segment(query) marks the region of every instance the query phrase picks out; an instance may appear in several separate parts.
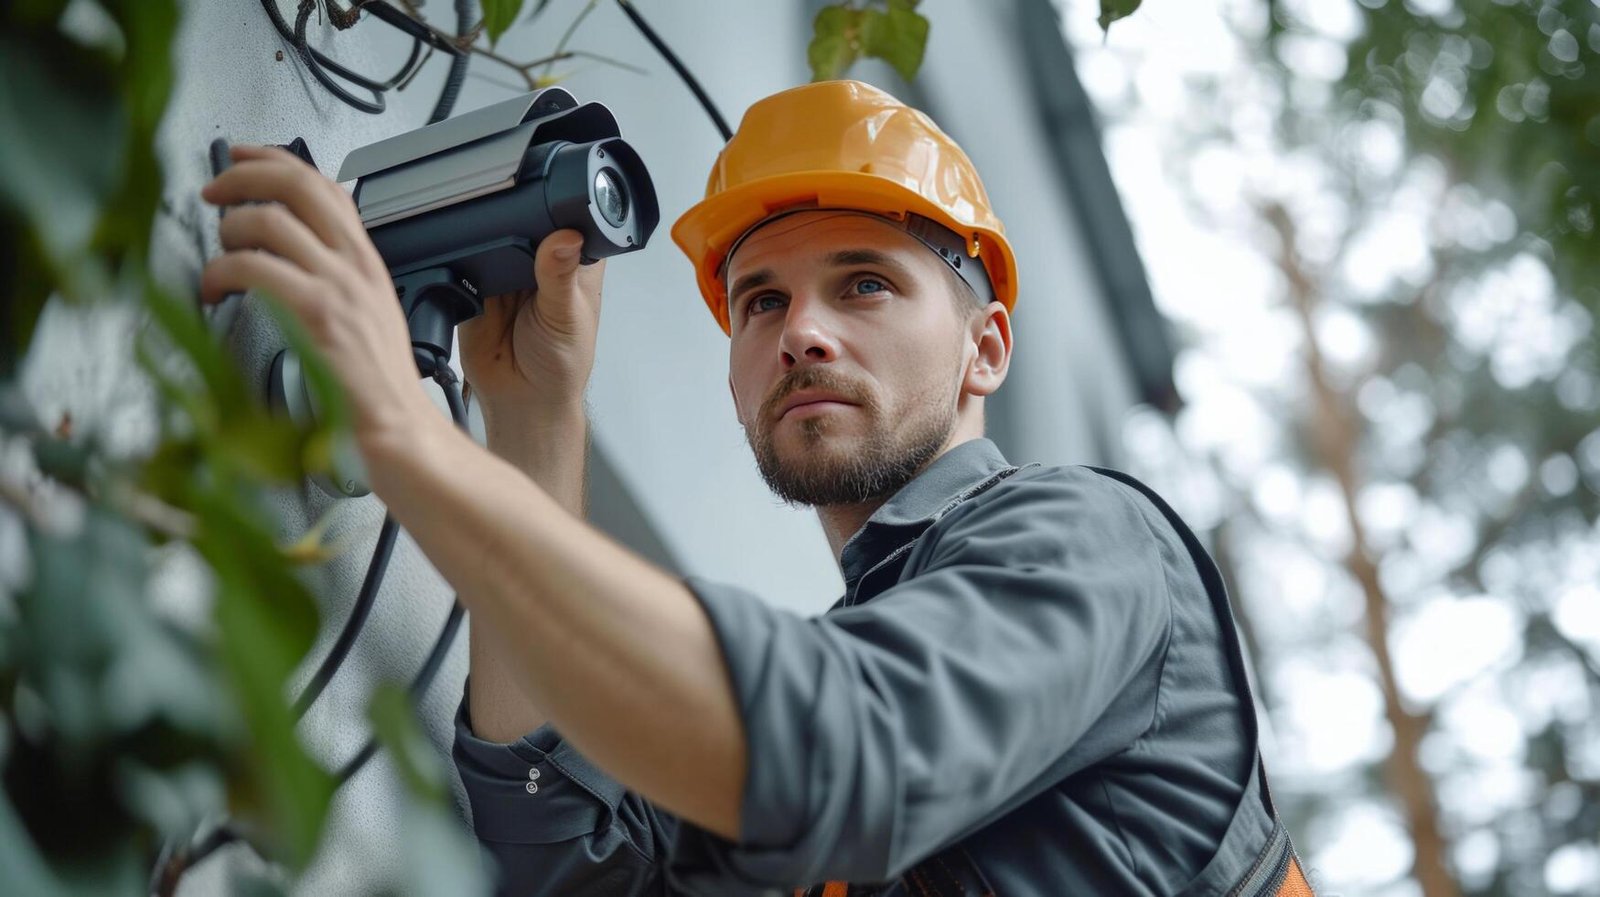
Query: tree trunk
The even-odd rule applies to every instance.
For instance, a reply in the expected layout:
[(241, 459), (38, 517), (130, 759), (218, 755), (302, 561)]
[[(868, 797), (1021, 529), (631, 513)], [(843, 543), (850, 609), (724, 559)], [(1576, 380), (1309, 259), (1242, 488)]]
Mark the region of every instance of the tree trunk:
[(1385, 761), (1385, 776), (1394, 795), (1400, 799), (1414, 843), (1413, 872), (1425, 897), (1459, 897), (1460, 889), (1450, 872), (1446, 858), (1448, 845), (1441, 830), (1433, 784), (1418, 760), (1420, 743), (1430, 722), (1427, 716), (1412, 713), (1405, 708), (1397, 684), (1387, 638), (1389, 627), (1389, 604), (1356, 509), (1361, 483), (1355, 461), (1362, 433), (1351, 403), (1332, 386), (1315, 333), (1314, 312), (1320, 291), (1298, 255), (1294, 221), (1283, 207), (1275, 204), (1262, 210), (1280, 239), (1278, 262), (1289, 286), (1290, 299), (1301, 323), (1305, 345), (1304, 360), (1313, 395), (1314, 444), (1319, 460), (1337, 481), (1351, 535), (1351, 548), (1343, 564), (1363, 590), (1365, 611), (1365, 636), (1377, 664), (1386, 716), (1394, 734), (1394, 747)]

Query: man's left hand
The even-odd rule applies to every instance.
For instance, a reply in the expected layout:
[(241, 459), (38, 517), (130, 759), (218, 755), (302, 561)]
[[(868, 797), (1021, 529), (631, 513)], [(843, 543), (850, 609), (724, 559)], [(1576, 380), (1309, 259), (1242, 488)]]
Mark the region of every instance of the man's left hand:
[(406, 323), (388, 271), (362, 223), (353, 199), (343, 188), (292, 154), (278, 147), (239, 145), (231, 147), (233, 165), (202, 188), (201, 197), (209, 203), (229, 207), (219, 229), (224, 252), (206, 264), (201, 274), (200, 299), (213, 304), (231, 293), (257, 289), (277, 299), (304, 326), (342, 384), (353, 412), (355, 435), (364, 452), (377, 445), (406, 440), (416, 427), (442, 420), (422, 390)]

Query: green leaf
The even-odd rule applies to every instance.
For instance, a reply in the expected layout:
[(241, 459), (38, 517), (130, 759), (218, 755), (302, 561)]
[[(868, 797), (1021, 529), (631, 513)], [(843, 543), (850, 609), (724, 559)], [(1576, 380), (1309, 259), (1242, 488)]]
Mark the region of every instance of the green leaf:
[(1108, 33), (1110, 25), (1114, 22), (1130, 15), (1139, 8), (1142, 0), (1101, 0), (1100, 5), (1101, 12), (1098, 18), (1098, 22), (1103, 31)]
[[(179, 356), (192, 365), (216, 411), (221, 413), (248, 403), (252, 397), (235, 362), (213, 335), (195, 307), (151, 285), (145, 301), (152, 320), (171, 341)], [(195, 421), (196, 426), (204, 431), (217, 426), (217, 421), (208, 415), (205, 419)], [(152, 374), (169, 373), (152, 364)]]
[(68, 0), (12, 0), (5, 4), (0, 4), (0, 23), (4, 24), (8, 30), (14, 27), (50, 28), (59, 20), (65, 8), (69, 5)]
[(482, 0), (484, 29), (488, 35), (491, 48), (516, 20), (523, 5), (523, 0)]
[(404, 798), (400, 839), (405, 863), (399, 895), (487, 895), (491, 890), (478, 858), (478, 848), (455, 815), (446, 782), (447, 778), (441, 755), (421, 732), (411, 697), (405, 689), (391, 682), (375, 689), (367, 710), (377, 742), (382, 745), (409, 793)]
[(103, 855), (131, 834), (137, 822), (126, 803), (106, 793), (117, 756), (138, 755), (137, 734), (148, 729), (149, 713), (138, 719), (120, 712), (139, 709), (118, 705), (125, 683), (112, 679), (119, 657), (153, 646), (145, 593), (147, 540), (136, 526), (100, 505), (90, 504), (79, 529), (69, 535), (30, 528), (28, 543), (33, 576), (17, 597), (13, 634), (17, 671), (14, 710), (19, 725), (16, 751), (7, 764), (7, 797), (27, 821), (31, 840), (63, 872), (70, 870), (72, 856)]
[(21, 389), (13, 382), (0, 381), (0, 430), (13, 435), (18, 434), (39, 435), (45, 432), (36, 412)]
[(108, 205), (95, 235), (96, 248), (116, 254), (126, 252), (141, 260), (146, 257), (153, 220), (159, 206), (164, 178), (157, 152), (156, 136), (175, 81), (171, 49), (174, 45), (180, 17), (177, 0), (101, 0), (123, 32), (128, 47), (115, 83), (121, 95), (122, 106), (130, 120), (119, 191)]
[(861, 31), (864, 12), (841, 3), (824, 7), (818, 13), (814, 21), (814, 34), (806, 52), (813, 74), (813, 82), (838, 78), (862, 54)]
[(915, 11), (916, 0), (888, 0), (887, 11), (866, 10), (862, 31), (862, 48), (866, 54), (889, 62), (906, 81), (912, 80), (922, 63), (929, 33), (929, 20)]
[(62, 262), (86, 247), (105, 202), (119, 187), (129, 119), (113, 88), (119, 73), (104, 53), (77, 45), (57, 34), (0, 35), (0, 133), (5, 134), (6, 150), (0, 154), (0, 203), (20, 210), (48, 257)]
[(262, 869), (251, 869), (241, 864), (233, 864), (229, 873), (229, 892), (237, 897), (287, 897), (288, 893), (283, 877), (270, 868)]
[(43, 897), (66, 894), (65, 890), (52, 873), (48, 865), (38, 853), (20, 818), (7, 800), (5, 792), (0, 790), (0, 893), (39, 895)]
[(303, 473), (362, 470), (362, 463), (355, 441), (348, 401), (343, 387), (322, 353), (297, 319), (277, 300), (269, 294), (261, 293), (267, 308), (292, 352), (299, 358), (301, 369), (316, 417), (314, 425), (304, 432), (299, 465)]
[(201, 447), (196, 441), (187, 439), (168, 439), (145, 461), (136, 478), (141, 490), (169, 504), (180, 505), (188, 501), (189, 485), (205, 462), (205, 456)]
[(287, 482), (330, 468), (334, 435), (347, 432), (349, 415), (339, 385), (312, 343), (277, 301), (266, 295), (262, 299), (293, 348), (301, 354), (302, 365), (320, 414), (317, 426), (303, 430), (287, 419), (271, 414), (262, 395), (248, 387), (236, 362), (217, 341), (194, 308), (151, 285), (148, 305), (156, 324), (200, 375), (201, 391), (174, 381), (163, 364), (141, 347), (140, 356), (166, 398), (189, 413), (200, 439), (214, 450), (207, 453), (209, 462), (243, 471), (256, 481)]
[(122, 639), (136, 637), (129, 620), (141, 611), (147, 574), (146, 539), (130, 522), (97, 505), (88, 506), (81, 531), (67, 537), (34, 530), (29, 544), (34, 570), (33, 580), (18, 598), (27, 637), (25, 667), (34, 674), (41, 695), (52, 714), (52, 727), (69, 750), (84, 749), (109, 733), (111, 719), (101, 706), (101, 677), (115, 654), (127, 648)]
[(0, 301), (0, 378), (10, 379), (18, 368), (43, 308), (54, 289), (52, 272), (36, 234), (19, 213), (0, 207), (0, 288), (8, 298)]
[(256, 404), (233, 416), (216, 435), (212, 453), (230, 466), (236, 466), (253, 480), (261, 482), (294, 483), (303, 477), (307, 469), (307, 434), (299, 431), (289, 420), (275, 417), (262, 405)]
[(312, 644), (317, 627), (316, 608), (303, 584), (292, 575), (267, 531), (237, 493), (224, 485), (197, 492), (195, 506), (202, 523), (194, 543), (216, 574), (216, 617), (220, 635), (219, 654), (225, 661), (253, 743), (249, 754), (259, 798), (266, 805), (286, 863), (301, 869), (314, 855), (335, 785), (331, 776), (307, 756), (295, 733), (295, 721), (284, 695), (285, 682)]
[(381, 685), (375, 690), (369, 703), (368, 712), (378, 743), (387, 750), (402, 780), (413, 794), (429, 802), (443, 802), (447, 796), (445, 781), (437, 758), (417, 724), (415, 710), (406, 689), (392, 683)]
[(350, 428), (351, 415), (343, 387), (331, 367), (306, 330), (281, 301), (264, 291), (257, 292), (265, 301), (265, 307), (276, 324), (289, 349), (298, 356), (311, 398), (317, 413), (319, 429), (330, 431), (344, 431)]

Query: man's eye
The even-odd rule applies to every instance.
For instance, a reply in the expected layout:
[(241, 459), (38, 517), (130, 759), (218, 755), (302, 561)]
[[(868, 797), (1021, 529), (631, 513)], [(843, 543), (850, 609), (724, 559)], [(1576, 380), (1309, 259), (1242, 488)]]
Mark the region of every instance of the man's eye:
[(752, 298), (747, 305), (748, 314), (754, 314), (780, 307), (782, 302), (782, 296), (774, 293), (765, 293)]
[[(866, 295), (888, 289), (887, 284), (881, 280), (871, 277), (858, 278), (854, 283), (857, 295)], [(861, 290), (864, 285), (870, 285), (876, 288), (865, 291)]]

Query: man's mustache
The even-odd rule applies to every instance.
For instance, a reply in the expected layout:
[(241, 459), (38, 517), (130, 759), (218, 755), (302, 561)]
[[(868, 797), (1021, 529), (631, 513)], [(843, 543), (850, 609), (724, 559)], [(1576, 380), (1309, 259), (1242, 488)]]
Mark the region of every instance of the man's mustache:
[(806, 367), (792, 371), (780, 380), (770, 396), (762, 405), (760, 411), (760, 420), (766, 422), (775, 417), (783, 402), (795, 392), (806, 389), (818, 389), (834, 394), (845, 400), (870, 409), (876, 406), (870, 393), (844, 376), (821, 367)]

